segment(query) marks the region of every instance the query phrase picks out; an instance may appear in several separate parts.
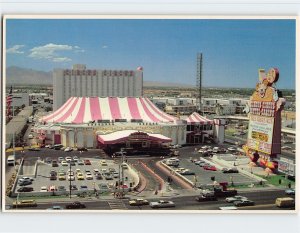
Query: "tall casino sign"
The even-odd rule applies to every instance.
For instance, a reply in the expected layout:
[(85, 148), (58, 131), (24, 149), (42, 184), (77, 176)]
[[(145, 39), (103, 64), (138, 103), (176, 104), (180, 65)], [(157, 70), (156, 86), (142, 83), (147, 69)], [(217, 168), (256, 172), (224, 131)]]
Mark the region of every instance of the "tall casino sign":
[(249, 156), (252, 161), (261, 165), (272, 169), (276, 167), (276, 164), (271, 161), (277, 154), (281, 153), (281, 114), (285, 101), (280, 91), (276, 87), (276, 83), (279, 78), (279, 70), (276, 68), (271, 68), (267, 73), (262, 69), (259, 70), (259, 81), (256, 85), (256, 89), (250, 98), (250, 100), (245, 110), (249, 116), (249, 120), (247, 144), (243, 146), (245, 153)]

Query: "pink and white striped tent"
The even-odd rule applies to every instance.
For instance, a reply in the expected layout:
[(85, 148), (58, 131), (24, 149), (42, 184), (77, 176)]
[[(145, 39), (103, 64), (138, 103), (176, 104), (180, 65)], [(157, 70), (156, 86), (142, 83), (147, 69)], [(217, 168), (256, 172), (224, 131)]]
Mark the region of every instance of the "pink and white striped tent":
[(190, 116), (186, 118), (187, 124), (195, 124), (208, 125), (212, 125), (214, 123), (213, 120), (210, 120), (202, 116), (196, 112), (195, 112), (190, 115)]
[(50, 123), (71, 123), (78, 124), (101, 120), (111, 120), (109, 121), (120, 119), (129, 121), (134, 120), (143, 120), (143, 122), (160, 123), (174, 122), (178, 119), (169, 115), (157, 108), (148, 98), (124, 97), (71, 97), (66, 102), (66, 103), (57, 110), (49, 115), (45, 116), (40, 119), (41, 122)]

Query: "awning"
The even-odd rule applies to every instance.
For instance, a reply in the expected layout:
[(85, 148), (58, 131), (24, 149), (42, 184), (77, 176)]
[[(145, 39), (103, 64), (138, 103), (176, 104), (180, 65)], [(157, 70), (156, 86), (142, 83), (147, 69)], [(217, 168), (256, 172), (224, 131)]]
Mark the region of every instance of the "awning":
[(147, 133), (135, 130), (124, 130), (122, 131), (118, 131), (108, 134), (102, 135), (98, 135), (97, 138), (98, 142), (102, 143), (103, 144), (115, 144), (127, 141), (142, 141), (144, 140), (162, 142), (170, 142), (173, 140), (172, 139), (160, 134), (157, 134)]
[(196, 112), (195, 112), (190, 115), (190, 116), (186, 118), (187, 124), (196, 124), (207, 125), (211, 125), (213, 124), (213, 120), (208, 119), (202, 116)]

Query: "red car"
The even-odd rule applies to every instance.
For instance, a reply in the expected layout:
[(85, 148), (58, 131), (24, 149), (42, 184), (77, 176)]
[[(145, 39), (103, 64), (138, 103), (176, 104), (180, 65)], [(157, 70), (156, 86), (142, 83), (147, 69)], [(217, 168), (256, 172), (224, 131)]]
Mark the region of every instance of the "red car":
[(84, 160), (84, 164), (87, 165), (91, 165), (91, 164), (90, 160)]
[(216, 167), (214, 166), (205, 166), (203, 167), (205, 170), (216, 171), (217, 171)]

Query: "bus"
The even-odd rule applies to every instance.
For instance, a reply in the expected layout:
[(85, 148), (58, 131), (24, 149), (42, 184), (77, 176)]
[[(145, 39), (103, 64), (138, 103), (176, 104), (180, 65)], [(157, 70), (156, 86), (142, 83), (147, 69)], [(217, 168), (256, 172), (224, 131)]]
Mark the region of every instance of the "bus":
[(281, 198), (277, 198), (275, 202), (275, 205), (278, 207), (294, 207), (295, 205), (295, 200), (293, 198), (289, 197), (285, 197)]

